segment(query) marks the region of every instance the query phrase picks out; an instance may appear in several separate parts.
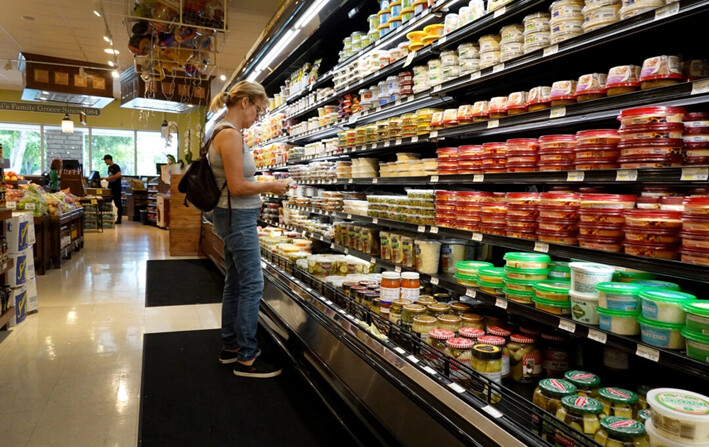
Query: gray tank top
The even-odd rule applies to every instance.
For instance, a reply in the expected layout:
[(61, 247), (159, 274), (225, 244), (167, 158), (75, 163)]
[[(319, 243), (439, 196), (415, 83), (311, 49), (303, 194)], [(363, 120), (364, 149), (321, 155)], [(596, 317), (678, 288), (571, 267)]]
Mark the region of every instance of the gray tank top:
[[(222, 188), (226, 181), (226, 177), (223, 159), (211, 143), (208, 152), (208, 156), (213, 173), (218, 187)], [(259, 194), (242, 196), (231, 195), (231, 209), (258, 209), (263, 205)], [(246, 144), (242, 138), (243, 148), (243, 176), (245, 181), (251, 182), (255, 183), (256, 166), (252, 155)], [(227, 209), (229, 208), (228, 201), (228, 188), (224, 188), (217, 207)], [(239, 130), (234, 126), (228, 122), (222, 121), (215, 126), (215, 129), (220, 126), (227, 126)]]

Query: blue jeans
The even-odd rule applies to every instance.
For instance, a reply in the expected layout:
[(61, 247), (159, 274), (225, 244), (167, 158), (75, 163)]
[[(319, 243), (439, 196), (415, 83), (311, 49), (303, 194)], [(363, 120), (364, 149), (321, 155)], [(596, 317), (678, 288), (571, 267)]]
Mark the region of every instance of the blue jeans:
[[(222, 301), (222, 332), (223, 348), (231, 350), (238, 348), (238, 360), (246, 361), (256, 358), (260, 353), (256, 336), (258, 320), (259, 304), (263, 294), (264, 284), (257, 228), (257, 220), (260, 214), (261, 209), (231, 209), (215, 208), (214, 213), (214, 223), (216, 232), (224, 242), (224, 252), (226, 275)], [(231, 211), (231, 228), (228, 220)]]

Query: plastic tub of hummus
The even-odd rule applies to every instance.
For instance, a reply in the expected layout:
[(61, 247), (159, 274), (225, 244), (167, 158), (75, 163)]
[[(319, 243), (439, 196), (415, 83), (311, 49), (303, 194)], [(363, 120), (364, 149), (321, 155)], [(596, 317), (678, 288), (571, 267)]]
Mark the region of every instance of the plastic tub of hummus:
[(597, 284), (596, 289), (598, 291), (599, 305), (602, 308), (614, 310), (632, 311), (636, 311), (640, 309), (640, 302), (639, 293), (643, 290), (643, 286), (631, 283), (607, 282)]
[(610, 4), (596, 7), (591, 7), (587, 6), (583, 8), (584, 24), (583, 23), (584, 32), (589, 32), (619, 21), (619, 14), (620, 4)]
[(571, 269), (571, 289), (579, 293), (590, 295), (597, 296), (596, 285), (603, 282), (611, 282), (615, 268), (602, 264), (586, 262), (572, 262), (568, 264)]
[(605, 309), (598, 307), (597, 311), (599, 315), (599, 325), (602, 330), (607, 331), (614, 334), (632, 336), (639, 335), (640, 331), (638, 320), (640, 313), (637, 311), (625, 311)]
[(640, 89), (640, 83), (639, 79), (640, 75), (641, 67), (634, 65), (615, 66), (609, 70), (606, 81), (607, 95), (612, 96), (633, 92)]
[(583, 294), (570, 290), (569, 294), (571, 305), (571, 314), (573, 320), (582, 323), (595, 325), (599, 324), (598, 303), (598, 298), (592, 295)]
[(642, 301), (642, 315), (649, 320), (676, 324), (685, 322), (685, 313), (684, 306), (690, 304), (696, 300), (696, 296), (686, 293), (664, 289), (646, 289), (640, 292), (639, 296)]
[(605, 85), (606, 79), (606, 75), (601, 73), (594, 73), (590, 74), (582, 75), (579, 79), (576, 85), (576, 91), (577, 101), (580, 102), (601, 98), (606, 96), (606, 89)]
[(652, 410), (649, 433), (652, 435), (654, 431), (662, 437), (683, 445), (709, 445), (709, 397), (695, 392), (670, 388), (656, 388), (648, 392), (647, 401)]

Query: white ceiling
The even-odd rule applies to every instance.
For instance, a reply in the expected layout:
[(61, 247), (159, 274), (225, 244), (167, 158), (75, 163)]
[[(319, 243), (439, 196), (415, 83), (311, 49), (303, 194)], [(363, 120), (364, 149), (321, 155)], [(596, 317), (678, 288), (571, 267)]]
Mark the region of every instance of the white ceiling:
[[(11, 90), (22, 90), (21, 74), (16, 68), (16, 62), (12, 63), (13, 70), (4, 70), (7, 60), (17, 61), (18, 53), (24, 52), (88, 62), (106, 64), (112, 57), (103, 51), (110, 46), (102, 38), (105, 29), (103, 19), (93, 15), (94, 0), (0, 0), (0, 89)], [(230, 2), (227, 22), (231, 31), (226, 36), (225, 44), (218, 58), (219, 69), (225, 69), (228, 76), (239, 65), (283, 0), (226, 0)], [(119, 64), (122, 69), (131, 65), (133, 57), (127, 47), (129, 36), (122, 19), (135, 0), (101, 0), (113, 38), (115, 47), (119, 52)], [(114, 96), (118, 97), (118, 89), (114, 87)], [(33, 20), (24, 20), (22, 16), (35, 18)], [(212, 88), (222, 87), (218, 81)]]

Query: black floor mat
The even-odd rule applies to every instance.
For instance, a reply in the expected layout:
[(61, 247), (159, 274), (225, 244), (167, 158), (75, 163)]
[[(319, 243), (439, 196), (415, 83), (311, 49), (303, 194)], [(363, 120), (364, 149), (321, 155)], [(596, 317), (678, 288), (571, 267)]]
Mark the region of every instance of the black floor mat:
[[(218, 364), (217, 359), (221, 343), (219, 329), (168, 333), (145, 334), (139, 436), (139, 446), (146, 447), (180, 446), (221, 447), (227, 446), (250, 447), (304, 447), (336, 445), (340, 447), (353, 447), (358, 445), (331, 414), (302, 378), (292, 367), (286, 366), (281, 376), (270, 379), (251, 379), (233, 376), (231, 366)], [(271, 358), (275, 355), (264, 337), (260, 337), (260, 346), (266, 356)]]
[(210, 259), (191, 259), (189, 260), (147, 260), (147, 273), (145, 298), (147, 307), (217, 303), (221, 302), (222, 293), (224, 285), (224, 277)]

